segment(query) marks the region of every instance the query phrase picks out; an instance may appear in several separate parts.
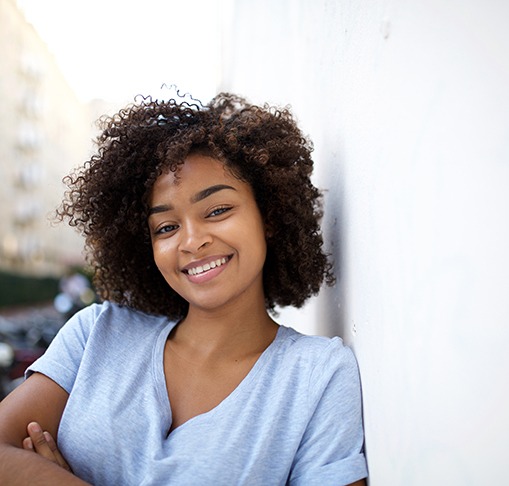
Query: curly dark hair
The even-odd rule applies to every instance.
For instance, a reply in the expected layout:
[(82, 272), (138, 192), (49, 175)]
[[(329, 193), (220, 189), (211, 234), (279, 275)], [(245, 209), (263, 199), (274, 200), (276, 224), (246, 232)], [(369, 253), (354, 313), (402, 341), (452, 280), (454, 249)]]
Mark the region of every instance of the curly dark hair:
[(89, 262), (94, 273), (94, 284), (101, 298), (132, 307), (151, 314), (161, 314), (178, 320), (187, 314), (188, 303), (170, 288), (155, 265), (148, 226), (148, 196), (157, 177), (167, 170), (176, 171), (192, 151), (204, 152), (221, 161), (238, 177), (251, 185), (262, 216), (271, 233), (267, 238), (267, 254), (263, 274), (266, 307), (273, 312), (276, 305), (300, 307), (308, 297), (317, 293), (324, 280), (330, 285), (334, 282), (331, 265), (322, 248), (323, 243), (319, 223), (322, 216), (320, 191), (309, 181), (313, 166), (311, 155), (313, 145), (301, 133), (288, 107), (281, 109), (268, 105), (256, 106), (233, 94), (221, 93), (205, 105), (195, 100), (177, 96), (167, 101), (138, 96), (134, 102), (111, 117), (100, 119), (101, 135), (97, 138), (98, 150), (83, 166), (63, 179), (68, 188), (61, 206), (57, 211), (59, 219), (66, 219), (85, 236)]

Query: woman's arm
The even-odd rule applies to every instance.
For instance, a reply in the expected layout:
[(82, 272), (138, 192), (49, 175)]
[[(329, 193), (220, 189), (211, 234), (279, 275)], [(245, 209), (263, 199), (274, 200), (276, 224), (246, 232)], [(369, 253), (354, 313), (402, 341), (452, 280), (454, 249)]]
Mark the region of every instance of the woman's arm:
[(68, 398), (67, 392), (53, 381), (42, 374), (35, 373), (3, 400), (0, 403), (0, 483), (7, 486), (24, 485), (63, 485), (67, 486), (87, 484), (50, 460), (44, 458), (41, 453), (36, 454), (23, 448), (23, 441), (27, 435), (27, 425), (32, 422), (36, 422), (53, 436), (57, 438), (57, 432), (61, 417)]
[(39, 454), (43, 457), (53, 462), (63, 468), (71, 472), (73, 472), (67, 462), (58, 449), (56, 442), (48, 431), (43, 431), (39, 424), (35, 422), (31, 422), (27, 428), (28, 437), (23, 440), (23, 449), (33, 451)]

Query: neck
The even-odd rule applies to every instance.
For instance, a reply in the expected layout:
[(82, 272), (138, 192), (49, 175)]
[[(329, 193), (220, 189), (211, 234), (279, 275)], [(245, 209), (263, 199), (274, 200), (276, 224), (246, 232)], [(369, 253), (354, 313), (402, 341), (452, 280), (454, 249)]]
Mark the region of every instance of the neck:
[(170, 338), (174, 345), (184, 348), (196, 358), (211, 359), (229, 359), (233, 357), (243, 357), (252, 353), (261, 353), (272, 341), (276, 334), (278, 326), (268, 314), (263, 302), (252, 302), (249, 306), (240, 308), (229, 308), (211, 312), (201, 309), (191, 307), (186, 317), (175, 329)]

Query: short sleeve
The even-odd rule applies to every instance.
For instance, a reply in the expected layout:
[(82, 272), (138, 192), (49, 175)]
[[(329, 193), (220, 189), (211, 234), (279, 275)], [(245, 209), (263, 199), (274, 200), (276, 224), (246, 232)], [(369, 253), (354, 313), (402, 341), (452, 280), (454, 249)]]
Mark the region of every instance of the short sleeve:
[(101, 309), (101, 305), (93, 304), (74, 315), (60, 330), (51, 343), (46, 352), (27, 369), (25, 373), (26, 379), (35, 372), (41, 373), (49, 377), (63, 388), (70, 394), (73, 387), (86, 345), (88, 339), (94, 324), (96, 321)]
[(364, 437), (362, 418), (362, 405), (360, 381), (357, 363), (351, 349), (343, 345), (339, 338), (334, 338), (319, 364), (314, 369), (310, 379), (309, 394), (309, 405), (312, 415), (296, 454), (289, 481), (291, 486), (330, 486), (348, 485), (367, 476), (367, 466), (363, 451)]

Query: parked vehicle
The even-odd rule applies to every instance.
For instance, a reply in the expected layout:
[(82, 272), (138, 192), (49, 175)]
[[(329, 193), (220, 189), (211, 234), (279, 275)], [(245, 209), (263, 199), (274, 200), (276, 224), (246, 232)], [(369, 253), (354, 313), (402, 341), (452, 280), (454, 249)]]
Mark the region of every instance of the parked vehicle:
[(23, 381), (25, 369), (43, 354), (63, 324), (64, 320), (60, 315), (48, 316), (41, 312), (34, 312), (10, 318), (0, 316), (0, 399), (2, 399)]
[(2, 400), (5, 396), (11, 389), (11, 379), (9, 375), (11, 367), (13, 364), (15, 359), (15, 355), (14, 348), (9, 344), (5, 342), (0, 342), (0, 400)]

